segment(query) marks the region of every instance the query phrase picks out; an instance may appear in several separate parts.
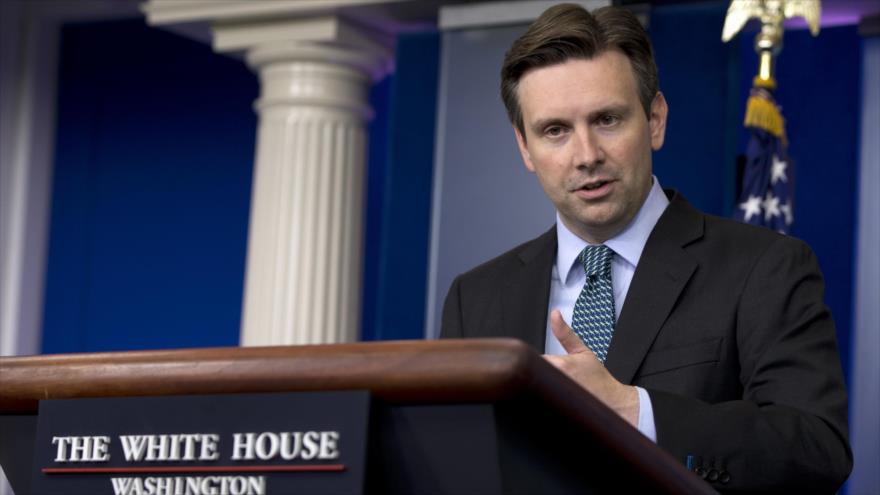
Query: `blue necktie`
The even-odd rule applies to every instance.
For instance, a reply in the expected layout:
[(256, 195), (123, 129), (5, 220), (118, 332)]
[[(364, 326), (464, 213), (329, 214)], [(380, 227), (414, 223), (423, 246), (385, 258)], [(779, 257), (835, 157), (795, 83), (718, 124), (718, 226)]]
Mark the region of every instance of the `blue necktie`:
[(614, 253), (611, 249), (604, 245), (585, 247), (578, 258), (586, 273), (586, 281), (574, 307), (571, 326), (574, 331), (592, 351), (596, 355), (600, 362), (604, 363), (613, 333), (615, 320), (613, 290), (611, 272), (611, 263)]

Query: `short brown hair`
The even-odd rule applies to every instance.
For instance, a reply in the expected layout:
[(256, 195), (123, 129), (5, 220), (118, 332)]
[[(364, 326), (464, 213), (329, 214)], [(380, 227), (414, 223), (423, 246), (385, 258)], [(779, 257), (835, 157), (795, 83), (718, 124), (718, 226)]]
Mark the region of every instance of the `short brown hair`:
[(623, 53), (630, 61), (638, 87), (639, 97), (646, 114), (650, 118), (651, 104), (659, 89), (658, 75), (651, 44), (646, 31), (633, 13), (625, 9), (614, 7), (605, 7), (595, 10), (592, 14), (580, 6), (572, 4), (559, 4), (548, 9), (530, 25), (527, 31), (515, 41), (505, 55), (501, 71), (501, 95), (511, 121), (525, 137), (523, 118), (517, 95), (518, 82), (528, 70), (562, 63), (570, 59), (590, 59), (608, 50), (615, 49)]

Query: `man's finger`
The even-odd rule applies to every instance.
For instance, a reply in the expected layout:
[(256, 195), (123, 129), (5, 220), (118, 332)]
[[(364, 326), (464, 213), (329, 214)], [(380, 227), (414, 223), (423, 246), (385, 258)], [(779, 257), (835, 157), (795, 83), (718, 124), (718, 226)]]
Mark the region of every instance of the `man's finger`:
[(562, 369), (564, 365), (564, 360), (563, 362), (562, 356), (550, 355), (543, 355), (544, 359), (551, 364), (557, 368)]
[(551, 312), (550, 322), (552, 331), (563, 347), (569, 354), (576, 354), (589, 351), (589, 349), (564, 320), (559, 310), (556, 309)]

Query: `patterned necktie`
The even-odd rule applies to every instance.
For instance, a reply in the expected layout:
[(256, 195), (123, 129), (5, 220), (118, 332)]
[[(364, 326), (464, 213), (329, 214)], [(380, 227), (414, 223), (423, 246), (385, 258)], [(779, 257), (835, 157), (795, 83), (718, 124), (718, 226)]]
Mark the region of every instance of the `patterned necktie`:
[(611, 263), (614, 253), (611, 249), (604, 245), (585, 247), (578, 258), (586, 273), (586, 281), (574, 307), (571, 326), (574, 331), (594, 353), (600, 362), (604, 363), (612, 336), (615, 322), (614, 303), (611, 272)]

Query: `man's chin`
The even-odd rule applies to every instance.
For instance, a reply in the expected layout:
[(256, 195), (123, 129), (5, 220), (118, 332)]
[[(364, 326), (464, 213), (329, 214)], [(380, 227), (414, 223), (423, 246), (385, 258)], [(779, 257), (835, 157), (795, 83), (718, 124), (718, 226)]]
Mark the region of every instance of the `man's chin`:
[(608, 211), (601, 212), (590, 212), (590, 214), (579, 214), (573, 218), (562, 216), (567, 228), (581, 238), (592, 244), (596, 244), (601, 243), (617, 234), (620, 229), (620, 223), (617, 216)]

